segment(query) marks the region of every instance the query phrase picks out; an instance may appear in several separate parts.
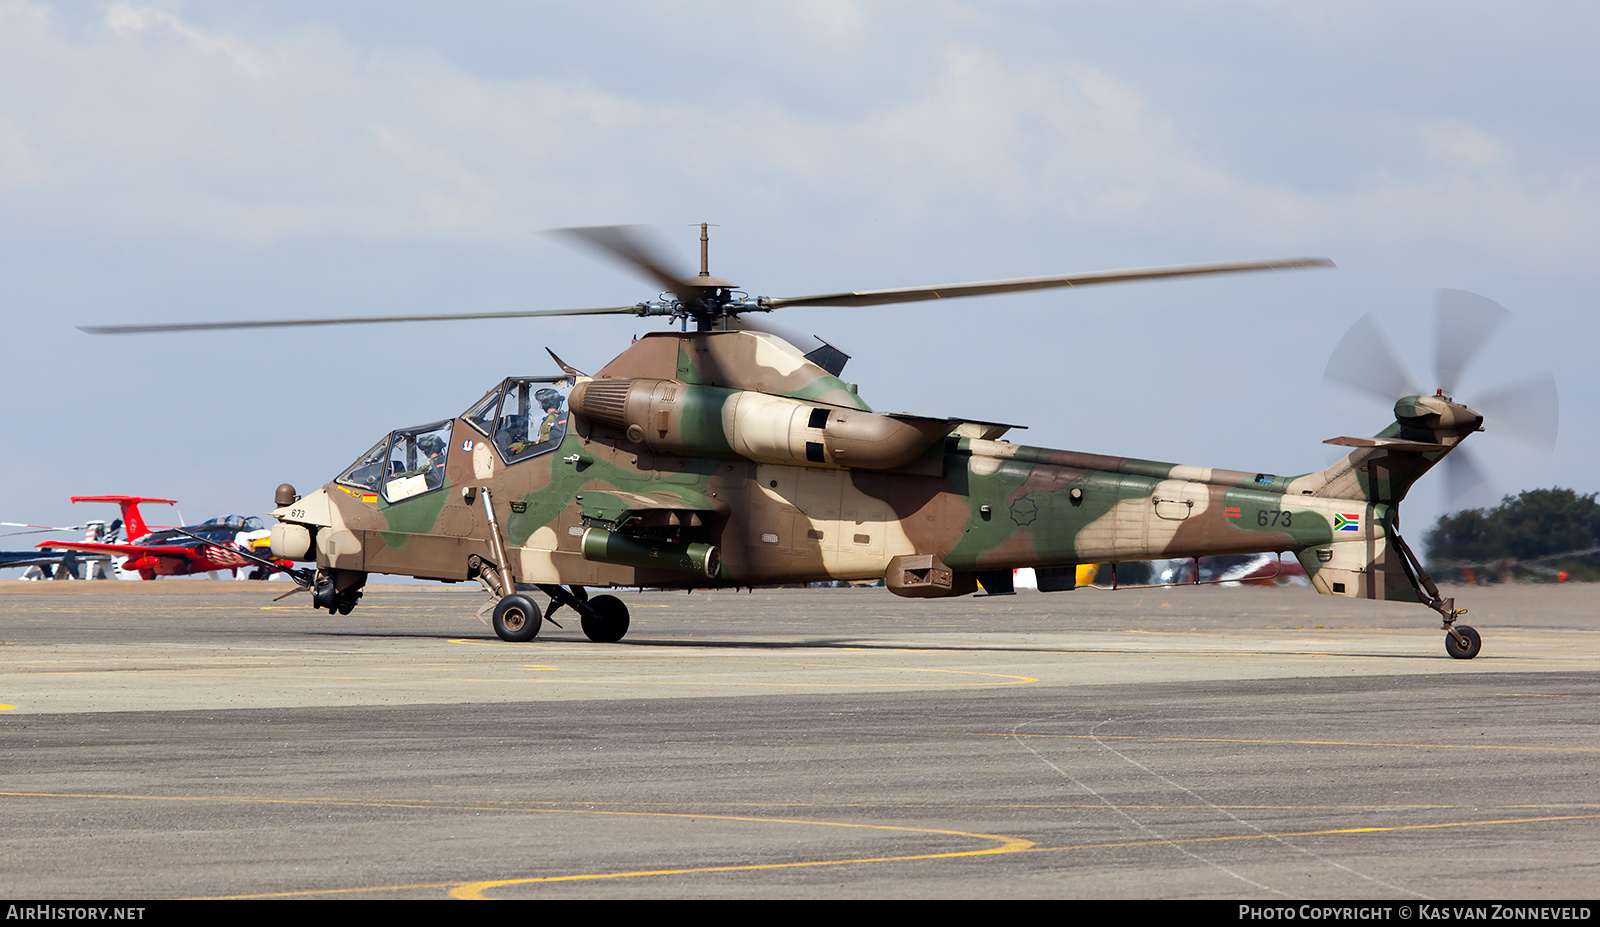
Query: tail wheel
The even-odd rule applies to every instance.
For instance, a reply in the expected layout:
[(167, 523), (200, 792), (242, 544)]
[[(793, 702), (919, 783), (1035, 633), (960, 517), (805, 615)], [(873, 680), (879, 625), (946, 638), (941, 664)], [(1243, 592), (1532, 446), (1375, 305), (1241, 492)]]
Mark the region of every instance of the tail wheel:
[(588, 611), (582, 614), (581, 621), (583, 631), (590, 640), (596, 642), (609, 643), (621, 640), (625, 635), (629, 627), (629, 613), (627, 607), (620, 599), (610, 595), (600, 595), (587, 601)]
[(511, 594), (500, 599), (493, 611), (492, 625), (498, 637), (507, 642), (524, 642), (532, 640), (537, 634), (542, 623), (539, 611), (531, 600), (520, 594)]
[(1457, 639), (1456, 635), (1447, 632), (1445, 636), (1445, 647), (1449, 655), (1454, 659), (1468, 660), (1477, 656), (1481, 649), (1481, 637), (1475, 629), (1469, 626), (1461, 626), (1454, 629), (1465, 639), (1465, 645)]

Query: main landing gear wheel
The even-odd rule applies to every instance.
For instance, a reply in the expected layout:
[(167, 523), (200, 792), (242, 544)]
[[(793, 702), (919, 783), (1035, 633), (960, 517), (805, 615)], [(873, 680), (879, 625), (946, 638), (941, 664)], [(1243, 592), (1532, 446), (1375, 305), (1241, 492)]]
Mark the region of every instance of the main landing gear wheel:
[(537, 634), (542, 623), (539, 610), (529, 598), (520, 594), (511, 594), (500, 599), (493, 610), (492, 625), (498, 637), (506, 642), (526, 642), (532, 640)]
[(1481, 650), (1481, 637), (1475, 629), (1469, 626), (1461, 626), (1454, 629), (1465, 639), (1465, 646), (1457, 639), (1455, 635), (1447, 632), (1445, 636), (1445, 647), (1448, 653), (1452, 658), (1466, 660), (1474, 658)]
[(625, 635), (629, 626), (629, 613), (627, 607), (620, 599), (610, 595), (601, 595), (588, 600), (588, 611), (581, 614), (581, 623), (584, 633), (591, 641), (609, 643), (621, 640)]

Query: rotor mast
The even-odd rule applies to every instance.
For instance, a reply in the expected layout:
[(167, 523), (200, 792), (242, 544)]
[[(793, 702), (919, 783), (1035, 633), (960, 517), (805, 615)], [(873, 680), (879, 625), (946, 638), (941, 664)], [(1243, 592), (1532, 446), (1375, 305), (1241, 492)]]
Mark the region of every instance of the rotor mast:
[(699, 224), (700, 232), (700, 271), (698, 275), (683, 281), (692, 294), (691, 300), (679, 300), (688, 313), (695, 318), (698, 331), (715, 330), (729, 314), (727, 307), (734, 300), (730, 294), (736, 285), (730, 281), (711, 276), (709, 272), (709, 228), (712, 224), (703, 221)]

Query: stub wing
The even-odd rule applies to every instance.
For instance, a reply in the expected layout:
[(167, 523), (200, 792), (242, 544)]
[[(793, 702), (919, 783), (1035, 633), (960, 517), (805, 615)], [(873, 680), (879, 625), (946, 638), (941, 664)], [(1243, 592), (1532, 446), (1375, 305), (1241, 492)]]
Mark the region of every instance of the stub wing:
[(618, 526), (630, 523), (701, 523), (726, 517), (730, 511), (728, 504), (686, 487), (675, 487), (671, 489), (639, 493), (614, 490), (587, 490), (579, 494), (577, 499), (582, 515), (586, 519)]

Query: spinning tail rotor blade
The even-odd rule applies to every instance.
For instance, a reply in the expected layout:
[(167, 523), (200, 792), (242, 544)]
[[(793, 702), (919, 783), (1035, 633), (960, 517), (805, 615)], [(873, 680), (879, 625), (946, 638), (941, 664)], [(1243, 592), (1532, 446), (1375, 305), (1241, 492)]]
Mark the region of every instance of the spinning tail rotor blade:
[[(1436, 370), (1441, 391), (1452, 394), (1460, 375), (1511, 313), (1485, 297), (1459, 290), (1440, 290), (1437, 299)], [(1380, 330), (1371, 313), (1357, 321), (1335, 348), (1323, 379), (1349, 385), (1391, 401), (1399, 397), (1420, 393)], [(1486, 394), (1474, 393), (1465, 402), (1483, 416), (1487, 432), (1505, 434), (1546, 449), (1554, 446), (1557, 432), (1559, 405), (1554, 376), (1547, 374)], [(1485, 472), (1468, 448), (1456, 447), (1442, 461), (1447, 505), (1455, 505), (1475, 489), (1488, 483)]]
[(1491, 333), (1510, 316), (1510, 312), (1498, 304), (1481, 296), (1461, 290), (1441, 289), (1437, 295), (1437, 320), (1436, 369), (1439, 387), (1453, 394), (1461, 372), (1483, 347)]
[(1553, 375), (1545, 375), (1477, 397), (1474, 404), (1485, 417), (1489, 431), (1501, 432), (1543, 449), (1553, 448), (1557, 438), (1559, 419), (1559, 399)]
[(1334, 349), (1324, 375), (1324, 381), (1334, 381), (1374, 394), (1390, 402), (1400, 397), (1415, 394), (1420, 391), (1384, 337), (1373, 315), (1369, 314), (1359, 319), (1349, 330)]
[(1446, 504), (1453, 506), (1474, 489), (1488, 482), (1487, 478), (1469, 448), (1458, 447), (1443, 460), (1446, 482)]

